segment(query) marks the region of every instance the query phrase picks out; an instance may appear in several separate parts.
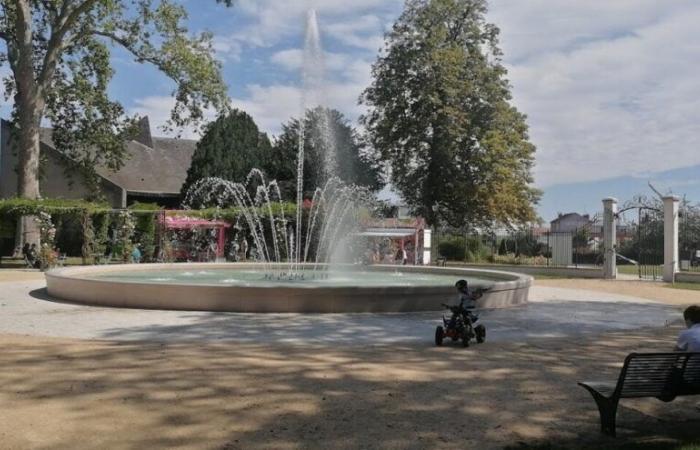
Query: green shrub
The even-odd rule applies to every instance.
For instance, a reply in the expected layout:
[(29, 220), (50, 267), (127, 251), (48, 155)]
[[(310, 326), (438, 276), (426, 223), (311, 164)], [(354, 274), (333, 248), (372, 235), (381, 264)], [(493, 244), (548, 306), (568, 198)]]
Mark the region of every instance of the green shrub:
[(438, 248), (440, 256), (444, 257), (449, 260), (463, 260), (465, 255), (466, 246), (464, 237), (454, 236), (450, 236), (440, 240)]
[(140, 211), (155, 211), (152, 213), (141, 213), (135, 214), (135, 222), (134, 241), (139, 245), (144, 261), (149, 263), (152, 259), (155, 251), (157, 224), (157, 211), (161, 209), (157, 205), (137, 203), (129, 208)]

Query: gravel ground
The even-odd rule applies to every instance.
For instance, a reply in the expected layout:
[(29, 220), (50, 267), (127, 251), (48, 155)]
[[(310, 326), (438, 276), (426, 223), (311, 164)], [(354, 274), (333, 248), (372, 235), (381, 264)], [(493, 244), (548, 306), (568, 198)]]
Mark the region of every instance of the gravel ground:
[(617, 440), (600, 435), (597, 412), (591, 397), (575, 383), (587, 379), (614, 379), (625, 355), (633, 351), (669, 350), (679, 330), (679, 305), (696, 301), (694, 297), (664, 297), (681, 292), (660, 286), (614, 290), (616, 283), (598, 285), (587, 280), (544, 280), (531, 290), (533, 301), (527, 308), (486, 312), (482, 318), (489, 328), (489, 341), (466, 349), (451, 344), (437, 349), (430, 342), (436, 315), (277, 315), (265, 316), (93, 308), (56, 303), (42, 299), (42, 281), (25, 275), (0, 285), (0, 449), (141, 449), (145, 448), (248, 449), (407, 448), (411, 449), (494, 448), (606, 448), (653, 443), (663, 447), (699, 438), (700, 413), (693, 398), (682, 398), (668, 404), (649, 399), (623, 401), (619, 412)]
[[(310, 344), (363, 345), (381, 343), (406, 343), (429, 344), (432, 340), (435, 328), (441, 321), (442, 312), (379, 314), (255, 314), (144, 310), (94, 307), (55, 302), (47, 297), (42, 280), (0, 282), (0, 332), (17, 334), (88, 339), (167, 341), (208, 341), (227, 340), (243, 342)], [(487, 327), (489, 340), (500, 342), (522, 341), (539, 338), (563, 337), (655, 326), (663, 327), (680, 320), (677, 308), (645, 299), (595, 291), (545, 286), (536, 286), (531, 289), (529, 306), (525, 307), (483, 311), (480, 320)], [(624, 304), (625, 314), (616, 314)]]

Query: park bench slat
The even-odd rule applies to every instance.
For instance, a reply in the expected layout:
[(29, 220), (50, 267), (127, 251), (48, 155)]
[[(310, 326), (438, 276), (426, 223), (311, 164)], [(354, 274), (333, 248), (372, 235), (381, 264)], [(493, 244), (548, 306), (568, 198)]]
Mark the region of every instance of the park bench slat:
[(606, 382), (580, 382), (579, 384), (591, 393), (598, 407), (601, 423), (602, 432), (614, 436), (617, 407), (621, 398), (630, 398), (653, 397), (666, 402), (671, 401), (680, 395), (700, 395), (700, 353), (674, 352), (668, 353), (633, 353), (627, 356), (616, 383)]

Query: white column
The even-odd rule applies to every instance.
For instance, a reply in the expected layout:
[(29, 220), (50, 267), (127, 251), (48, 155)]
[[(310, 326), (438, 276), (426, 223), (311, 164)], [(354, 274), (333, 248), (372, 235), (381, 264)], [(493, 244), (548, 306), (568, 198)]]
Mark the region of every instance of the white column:
[(679, 271), (679, 248), (678, 244), (679, 214), (679, 198), (675, 196), (668, 196), (663, 198), (664, 218), (664, 259), (663, 280), (667, 282), (673, 282), (675, 273)]
[[(431, 251), (432, 241), (431, 237), (432, 232), (431, 229), (424, 229), (423, 232), (423, 265), (430, 265), (431, 261)], [(415, 250), (418, 250), (417, 245)]]
[(617, 199), (613, 198), (605, 198), (603, 201), (604, 210), (603, 221), (603, 234), (604, 256), (603, 277), (606, 279), (614, 279), (617, 277), (616, 258), (616, 219), (615, 215), (617, 212)]

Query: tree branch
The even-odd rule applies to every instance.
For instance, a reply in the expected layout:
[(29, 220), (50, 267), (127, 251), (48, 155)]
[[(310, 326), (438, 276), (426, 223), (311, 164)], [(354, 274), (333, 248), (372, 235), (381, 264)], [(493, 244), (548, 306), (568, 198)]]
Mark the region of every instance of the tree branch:
[(170, 74), (166, 69), (163, 62), (152, 56), (146, 55), (134, 48), (128, 40), (118, 36), (113, 33), (101, 30), (93, 30), (93, 34), (99, 36), (107, 38), (123, 47), (124, 49), (128, 51), (140, 61), (144, 61), (152, 64), (164, 73), (168, 77), (179, 84), (182, 81)]
[(63, 8), (52, 25), (52, 33), (48, 43), (41, 70), (38, 80), (39, 89), (43, 91), (48, 87), (53, 76), (61, 53), (65, 43), (64, 39), (69, 30), (73, 27), (81, 15), (85, 14), (93, 7), (96, 0), (84, 0), (81, 4), (71, 10), (68, 8)]
[(59, 14), (59, 12), (54, 3), (50, 0), (41, 0), (41, 2), (45, 9), (49, 12), (51, 19), (55, 21)]

